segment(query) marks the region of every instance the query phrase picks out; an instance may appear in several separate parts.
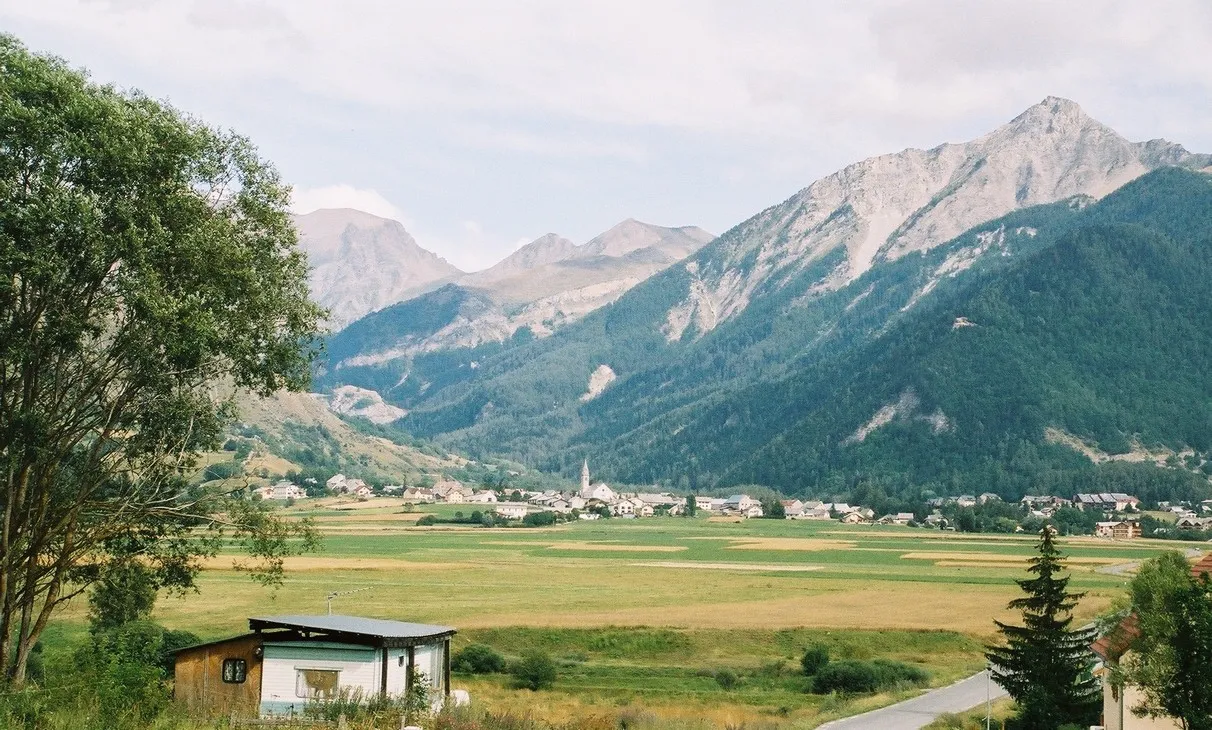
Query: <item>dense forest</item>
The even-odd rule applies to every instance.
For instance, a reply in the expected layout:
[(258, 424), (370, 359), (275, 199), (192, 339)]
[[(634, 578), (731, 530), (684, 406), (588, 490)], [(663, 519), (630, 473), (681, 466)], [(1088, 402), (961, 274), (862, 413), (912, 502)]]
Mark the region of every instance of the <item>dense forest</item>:
[[(1026, 492), (1108, 489), (1165, 494), (1202, 493), (1208, 483), (1201, 469), (1212, 435), (1212, 335), (1206, 327), (1212, 308), (1212, 185), (1204, 175), (1168, 168), (1143, 177), (1096, 203), (1086, 198), (1017, 211), (932, 250), (883, 263), (842, 289), (820, 293), (813, 287), (839, 265), (841, 251), (823, 257), (759, 290), (745, 312), (707, 333), (688, 332), (680, 342), (667, 343), (660, 329), (668, 309), (682, 299), (690, 286), (685, 268), (675, 266), (632, 290), (619, 301), (542, 341), (522, 337), (488, 350), (447, 353), (409, 366), (428, 373), (424, 391), (407, 385), (399, 372), (355, 384), (387, 386), (384, 395), (412, 410), (401, 424), (415, 434), (475, 453), (503, 453), (540, 467), (569, 473), (588, 455), (600, 472), (630, 482), (713, 485), (760, 482), (799, 494), (844, 494), (865, 483), (894, 494), (996, 491), (1010, 498)], [(1074, 450), (1044, 438), (1048, 428), (1113, 455), (1144, 447), (1197, 452), (1171, 459), (1170, 469), (1117, 462), (1097, 466)], [(595, 400), (580, 402), (589, 372), (605, 362), (620, 379)], [(708, 266), (714, 251), (710, 245), (694, 258)], [(859, 431), (881, 411), (888, 423)]]

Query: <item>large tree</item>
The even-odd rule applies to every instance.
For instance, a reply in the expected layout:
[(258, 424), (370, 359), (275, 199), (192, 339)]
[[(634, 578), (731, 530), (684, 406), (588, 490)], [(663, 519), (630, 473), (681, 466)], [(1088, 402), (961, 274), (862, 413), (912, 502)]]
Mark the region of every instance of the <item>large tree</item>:
[(240, 544), (254, 556), (245, 566), (264, 580), (280, 575), (281, 557), (307, 543), (308, 529), (280, 522), (249, 497), (188, 486), (198, 451), (213, 448), (231, 409), (230, 393), (306, 387), (319, 310), (307, 300), (306, 264), (286, 209), (290, 191), (245, 138), (207, 126), (156, 100), (96, 84), (58, 59), (32, 54), (11, 36), (0, 36), (0, 659), (4, 682), (22, 683), (31, 649), (55, 610), (112, 570), (135, 564), (151, 569), (158, 587), (181, 588), (191, 585), (200, 555), (214, 553), (221, 535)]
[(1088, 647), (1095, 637), (1095, 630), (1072, 629), (1072, 611), (1084, 594), (1068, 592), (1069, 576), (1062, 576), (1063, 556), (1055, 543), (1053, 528), (1045, 527), (1041, 532), (1036, 556), (1031, 559), (1028, 570), (1032, 577), (1016, 581), (1026, 595), (1010, 602), (1008, 607), (1022, 612), (1023, 626), (995, 622), (1006, 643), (989, 647), (986, 656), (990, 663), (992, 676), (1018, 704), (1020, 726), (1026, 730), (1052, 730), (1065, 724), (1089, 725), (1097, 717), (1101, 696), (1098, 681), (1091, 675), (1092, 657)]
[(1177, 718), (1186, 730), (1212, 730), (1212, 590), (1205, 575), (1195, 579), (1186, 560), (1180, 553), (1171, 551), (1145, 562), (1130, 585), (1131, 609), (1136, 618), (1137, 635), (1130, 647), (1132, 651), (1121, 664), (1122, 680), (1141, 688), (1142, 702), (1131, 710), (1141, 716)]

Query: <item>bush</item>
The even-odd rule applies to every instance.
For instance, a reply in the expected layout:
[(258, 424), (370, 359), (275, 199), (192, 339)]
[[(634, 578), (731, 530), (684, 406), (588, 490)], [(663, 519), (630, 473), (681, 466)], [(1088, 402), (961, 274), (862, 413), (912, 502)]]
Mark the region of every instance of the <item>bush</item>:
[(829, 663), (829, 653), (827, 647), (819, 644), (808, 647), (801, 659), (801, 665), (806, 676), (812, 676), (816, 674)]
[(416, 526), (429, 526), (437, 524), (438, 520), (437, 516), (432, 514), (428, 514), (423, 516), (416, 521)]
[(556, 516), (554, 512), (548, 512), (537, 512), (528, 514), (523, 517), (522, 524), (525, 526), (534, 527), (555, 525), (556, 520)]
[(479, 644), (472, 644), (457, 652), (452, 658), (451, 669), (456, 672), (471, 674), (487, 674), (504, 672), (506, 668), (506, 662), (503, 656), (487, 645)]
[(714, 672), (714, 677), (722, 689), (727, 690), (731, 690), (739, 685), (740, 679), (736, 673), (728, 669), (722, 669)]
[(555, 664), (547, 654), (540, 652), (534, 651), (528, 653), (520, 660), (513, 665), (510, 671), (518, 688), (525, 688), (535, 691), (551, 687), (554, 683), (557, 673)]
[(929, 676), (925, 671), (907, 664), (889, 660), (877, 659), (870, 662), (847, 660), (829, 663), (822, 667), (814, 677), (813, 691), (821, 694), (835, 692), (856, 694), (876, 692), (894, 687), (900, 684), (922, 685), (928, 682)]

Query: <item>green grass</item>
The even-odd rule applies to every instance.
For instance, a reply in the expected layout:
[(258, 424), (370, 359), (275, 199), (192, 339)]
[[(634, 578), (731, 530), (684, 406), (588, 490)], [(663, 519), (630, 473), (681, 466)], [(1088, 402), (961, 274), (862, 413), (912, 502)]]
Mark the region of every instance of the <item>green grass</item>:
[[(301, 503), (284, 514), (313, 514), (325, 535), (321, 553), (288, 561), (285, 584), (271, 592), (232, 570), (212, 569), (200, 575), (198, 593), (160, 599), (156, 617), (165, 624), (210, 638), (242, 633), (248, 616), (324, 612), (327, 593), (367, 587), (367, 591), (334, 600), (334, 612), (444, 624), (457, 627), (456, 649), (473, 641), (486, 643), (513, 658), (532, 648), (547, 651), (563, 665), (555, 689), (535, 695), (511, 689), (503, 677), (457, 679), (486, 705), (560, 721), (623, 711), (655, 712), (670, 723), (692, 715), (718, 724), (759, 722), (798, 728), (899, 698), (897, 693), (844, 701), (804, 694), (798, 658), (809, 643), (826, 643), (834, 658), (891, 658), (926, 669), (937, 686), (981, 669), (981, 645), (993, 635), (993, 618), (1014, 620), (1004, 605), (1019, 592), (1013, 580), (1024, 576), (1025, 559), (1034, 553), (1032, 536), (962, 535), (899, 527), (848, 527), (832, 522), (753, 520), (737, 524), (675, 518), (578, 522), (546, 529), (417, 528), (399, 519), (397, 506), (339, 512)], [(1083, 539), (1061, 541), (1071, 558), (1113, 564), (1145, 559), (1174, 545), (1150, 541), (1117, 542)], [(1089, 593), (1078, 609), (1079, 620), (1090, 618), (1123, 592), (1129, 576), (1095, 572), (1096, 563), (1074, 563), (1072, 588)], [(81, 632), (85, 612), (82, 601), (63, 614), (52, 629), (63, 640)], [(727, 691), (713, 676), (722, 669), (736, 673), (741, 683)], [(422, 511), (471, 512), (471, 505), (423, 506)]]

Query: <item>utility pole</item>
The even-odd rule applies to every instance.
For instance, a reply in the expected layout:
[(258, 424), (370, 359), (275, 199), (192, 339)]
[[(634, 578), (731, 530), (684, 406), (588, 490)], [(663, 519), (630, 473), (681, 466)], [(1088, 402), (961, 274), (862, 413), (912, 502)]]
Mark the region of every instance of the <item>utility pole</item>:
[(991, 730), (991, 694), (990, 687), (991, 665), (987, 662), (985, 674), (986, 674), (986, 707), (987, 711), (986, 720), (986, 730)]

